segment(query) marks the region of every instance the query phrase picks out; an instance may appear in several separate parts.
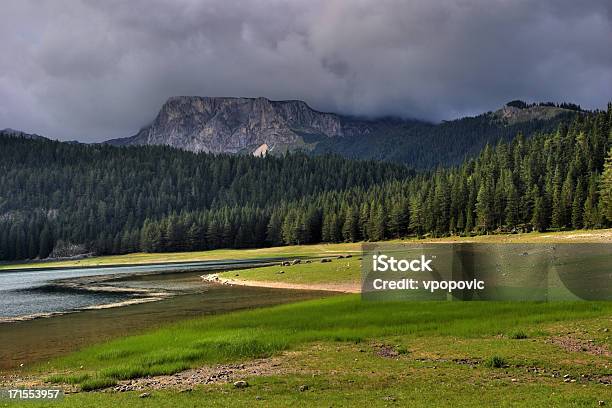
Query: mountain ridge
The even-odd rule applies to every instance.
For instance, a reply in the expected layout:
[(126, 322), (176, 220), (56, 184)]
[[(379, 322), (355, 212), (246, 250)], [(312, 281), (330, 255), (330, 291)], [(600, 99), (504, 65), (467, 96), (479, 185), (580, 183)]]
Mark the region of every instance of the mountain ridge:
[(437, 124), (420, 120), (384, 117), (372, 119), (319, 111), (300, 100), (273, 101), (266, 98), (173, 96), (166, 101), (153, 121), (131, 137), (110, 140), (104, 143), (118, 146), (133, 145), (164, 145), (196, 152), (218, 153), (281, 154), (288, 151), (301, 150), (317, 154), (334, 153), (353, 158), (385, 160), (406, 163), (416, 168), (429, 168), (441, 165), (457, 164), (467, 156), (477, 153), (485, 144), (509, 139), (522, 132), (528, 135), (540, 131), (549, 131), (576, 112), (550, 103), (529, 105), (521, 101), (511, 101), (501, 109), (476, 116), (441, 122)]

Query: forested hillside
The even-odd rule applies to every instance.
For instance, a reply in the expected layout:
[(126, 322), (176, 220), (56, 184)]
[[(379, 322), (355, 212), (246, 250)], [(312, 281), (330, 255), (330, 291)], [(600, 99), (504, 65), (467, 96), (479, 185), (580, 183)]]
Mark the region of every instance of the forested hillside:
[(519, 132), (528, 137), (535, 134), (554, 131), (560, 124), (569, 123), (580, 111), (579, 107), (569, 104), (563, 104), (558, 107), (551, 103), (533, 104), (529, 105), (521, 101), (512, 101), (516, 104), (521, 103), (520, 107), (509, 104), (501, 110), (472, 117), (468, 117), (436, 124), (389, 119), (373, 121), (372, 132), (347, 138), (327, 138), (318, 142), (314, 150), (314, 154), (335, 153), (349, 158), (382, 160), (408, 164), (415, 169), (431, 169), (440, 166), (453, 166), (462, 164), (465, 159), (476, 157), (486, 144), (495, 144), (501, 141), (511, 141)]
[[(34, 140), (12, 137), (0, 137), (0, 258), (8, 260), (48, 256), (55, 247), (57, 256), (67, 252), (92, 251), (98, 253), (109, 253), (138, 250), (144, 220), (159, 220), (174, 213), (192, 214), (203, 209), (240, 214), (250, 219), (256, 218), (265, 225), (265, 209), (284, 200), (294, 200), (305, 195), (315, 195), (324, 191), (341, 190), (358, 186), (367, 187), (387, 180), (404, 179), (413, 173), (404, 166), (372, 162), (357, 162), (330, 156), (313, 158), (302, 155), (292, 155), (285, 158), (197, 154), (165, 147), (150, 146), (120, 148), (102, 145), (86, 145)], [(177, 247), (182, 245), (184, 231), (169, 232), (167, 243), (176, 242)], [(56, 245), (60, 242), (78, 244), (80, 248)], [(251, 245), (262, 243), (254, 240)]]
[(458, 167), (417, 174), (402, 166), (384, 163), (353, 161), (332, 156), (311, 157), (295, 154), (282, 157), (217, 156), (191, 153), (164, 147), (130, 147), (92, 146), (0, 137), (0, 256), (5, 260), (64, 255), (91, 251), (99, 254), (150, 251), (196, 250), (224, 247), (252, 247), (281, 244), (373, 240), (412, 235), (435, 235), (488, 233), (496, 231), (537, 230), (610, 226), (612, 221), (612, 163), (610, 158), (603, 174), (606, 155), (612, 144), (612, 108), (611, 104), (606, 112), (578, 115), (570, 126), (560, 126), (558, 130), (528, 139), (520, 136), (511, 141), (486, 146), (477, 158), (467, 161)]

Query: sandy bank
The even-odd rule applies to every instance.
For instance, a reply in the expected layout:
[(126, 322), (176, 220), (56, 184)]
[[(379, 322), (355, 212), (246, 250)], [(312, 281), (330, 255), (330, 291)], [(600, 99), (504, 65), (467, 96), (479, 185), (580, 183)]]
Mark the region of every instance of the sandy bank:
[(360, 293), (361, 289), (359, 283), (342, 283), (338, 284), (334, 283), (316, 284), (301, 284), (281, 282), (244, 280), (236, 279), (221, 278), (218, 274), (201, 275), (204, 281), (218, 284), (243, 286), (262, 287), (284, 289), (311, 290), (318, 291), (326, 291), (346, 293)]

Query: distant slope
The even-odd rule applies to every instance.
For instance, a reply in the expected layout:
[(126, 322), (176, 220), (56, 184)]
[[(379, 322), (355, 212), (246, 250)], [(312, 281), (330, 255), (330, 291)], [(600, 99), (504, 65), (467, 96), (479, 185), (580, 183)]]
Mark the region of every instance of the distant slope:
[(425, 123), (409, 124), (399, 121), (378, 123), (376, 131), (350, 138), (322, 140), (314, 150), (314, 154), (335, 153), (351, 158), (383, 160), (404, 163), (418, 169), (425, 169), (441, 166), (459, 165), (465, 158), (476, 156), (486, 144), (495, 144), (499, 141), (510, 141), (520, 132), (526, 136), (555, 130), (561, 123), (568, 123), (577, 113), (576, 111), (548, 106), (534, 106), (522, 109), (506, 106), (499, 110), (475, 116), (434, 124)]
[(42, 136), (35, 134), (31, 134), (9, 128), (4, 128), (6, 129), (0, 130), (0, 137), (12, 137), (29, 139), (36, 140), (45, 140), (46, 138)]
[(252, 153), (264, 149), (271, 154), (281, 154), (287, 151), (304, 150), (316, 154), (335, 153), (352, 158), (362, 158), (400, 162), (421, 169), (458, 164), (467, 156), (474, 156), (485, 144), (512, 139), (519, 131), (526, 135), (553, 130), (562, 122), (567, 121), (576, 114), (573, 110), (554, 106), (530, 105), (513, 103), (499, 110), (472, 117), (435, 124), (422, 121), (391, 118), (366, 119), (316, 111), (302, 101), (271, 101), (265, 98), (244, 98), (179, 96), (170, 98), (162, 107), (155, 120), (132, 137), (110, 140), (106, 143), (118, 146), (131, 145), (165, 145), (196, 152), (229, 153)]

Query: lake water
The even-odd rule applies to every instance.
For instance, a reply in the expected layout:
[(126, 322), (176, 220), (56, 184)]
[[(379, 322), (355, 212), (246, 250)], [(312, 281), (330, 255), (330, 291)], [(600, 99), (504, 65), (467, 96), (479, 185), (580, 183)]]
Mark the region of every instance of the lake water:
[[(43, 313), (61, 312), (65, 313), (50, 317), (0, 323), (0, 373), (13, 371), (23, 365), (24, 369), (93, 343), (140, 332), (157, 327), (165, 323), (206, 315), (328, 296), (330, 292), (305, 291), (221, 285), (204, 282), (199, 275), (216, 270), (270, 263), (272, 260), (246, 260), (248, 261), (209, 262), (131, 267), (64, 269), (46, 271), (0, 272), (0, 316), (11, 317)], [(91, 276), (91, 282), (102, 279), (105, 286), (163, 291), (171, 296), (158, 301), (111, 308), (81, 310), (85, 307), (121, 301), (131, 298), (134, 294), (100, 292), (66, 288), (61, 284)]]
[[(34, 316), (43, 314), (67, 312), (93, 306), (118, 302), (134, 297), (134, 293), (119, 293), (100, 290), (98, 291), (84, 290), (76, 285), (65, 285), (78, 278), (123, 275), (132, 275), (146, 273), (166, 273), (192, 271), (199, 271), (203, 272), (221, 269), (270, 263), (272, 259), (257, 259), (255, 260), (241, 260), (211, 261), (112, 267), (49, 269), (5, 271), (0, 272), (0, 321), (23, 316)], [(112, 282), (105, 282), (104, 287), (118, 286), (118, 280)]]

